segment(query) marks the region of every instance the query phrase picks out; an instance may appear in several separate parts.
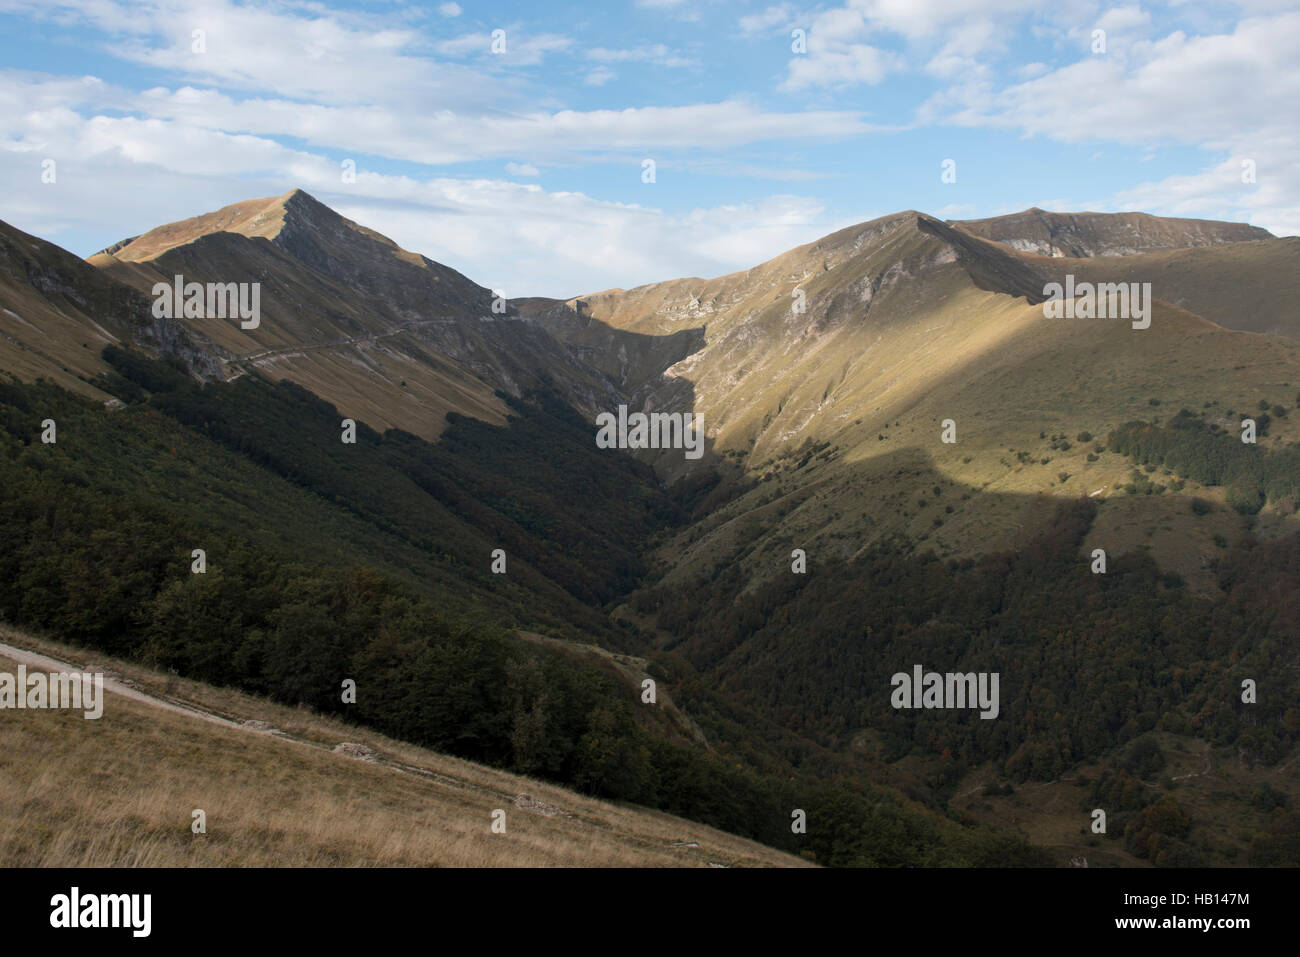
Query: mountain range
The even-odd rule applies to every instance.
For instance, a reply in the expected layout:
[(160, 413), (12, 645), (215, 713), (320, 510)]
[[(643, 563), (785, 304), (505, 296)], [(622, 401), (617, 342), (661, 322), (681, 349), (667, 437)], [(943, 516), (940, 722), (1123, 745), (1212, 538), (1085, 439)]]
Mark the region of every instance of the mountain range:
[[(10, 505), (10, 529), (61, 528), (39, 505), (66, 484), (111, 526), (114, 496), (164, 517), (140, 539), (164, 556), (167, 521), (262, 550), (249, 566), (275, 568), (290, 555), (311, 583), (360, 564), (392, 586), (346, 578), (348, 595), (407, 594), (503, 630), (512, 698), (463, 705), (502, 720), (449, 738), (396, 707), (367, 713), (378, 730), (613, 797), (639, 801), (798, 851), (771, 821), (738, 829), (739, 812), (649, 781), (686, 753), (744, 768), (766, 801), (783, 777), (836, 780), (863, 832), (811, 854), (824, 863), (915, 863), (873, 827), (930, 828), (924, 842), (974, 862), (969, 834), (985, 834), (1004, 863), (1046, 848), (1061, 861), (1087, 843), (1056, 804), (1006, 835), (1013, 783), (1057, 781), (1085, 766), (1116, 793), (1124, 845), (1107, 850), (1115, 863), (1241, 862), (1295, 836), (1252, 802), (1262, 786), (1285, 807), (1300, 788), (1270, 770), (1291, 761), (1299, 734), (1293, 598), (1243, 611), (1254, 592), (1282, 597), (1298, 575), (1300, 367), (1300, 242), (1244, 224), (1126, 214), (1026, 212), (959, 222), (909, 210), (843, 229), (741, 272), (599, 291), (565, 300), (504, 297), (293, 190), (161, 226), (83, 259), (0, 222), (0, 370), (12, 375), (1, 402), (11, 467), (48, 471)], [(76, 570), (41, 578), (49, 555), (15, 548), (7, 572), (25, 591), (0, 595), (7, 620), (190, 675), (328, 709), (328, 694), (272, 662), (324, 658), (398, 682), (405, 638), (384, 645), (385, 600), (355, 597), (368, 642), (323, 650), (284, 623), (302, 581), (221, 640), (157, 630), (168, 590), (194, 587), (159, 560), (121, 587), (121, 640), (30, 591), (72, 592)], [(888, 709), (888, 674), (923, 665), (1002, 669), (1005, 704), (996, 729), (948, 715), (937, 731)], [(1134, 800), (1122, 782), (1155, 788), (1144, 755), (1202, 747), (1238, 756), (1225, 787), (1183, 802), (1187, 828), (1156, 828), (1169, 793)], [(608, 454), (593, 442), (596, 415), (619, 409), (701, 414), (708, 448), (698, 461), (671, 447)], [(184, 283), (260, 283), (260, 321), (158, 315), (155, 287)], [(1149, 327), (1120, 316), (1048, 318), (1050, 286), (1149, 289)], [(58, 467), (34, 465), (43, 410), (59, 408)], [(1234, 700), (1243, 661), (1273, 694), (1257, 715)], [(568, 717), (530, 667), (586, 688)], [(646, 676), (661, 684), (665, 707), (623, 711)], [(1246, 822), (1236, 837), (1194, 839), (1215, 813)], [(343, 417), (361, 423), (360, 460), (337, 440)], [(591, 750), (617, 723), (625, 747), (596, 757)], [(509, 557), (504, 576), (488, 566), (496, 547)], [(1259, 433), (1249, 447), (1239, 440), (1246, 417)], [(218, 621), (232, 596), (207, 598)], [(1109, 569), (1088, 571), (1100, 548)]]

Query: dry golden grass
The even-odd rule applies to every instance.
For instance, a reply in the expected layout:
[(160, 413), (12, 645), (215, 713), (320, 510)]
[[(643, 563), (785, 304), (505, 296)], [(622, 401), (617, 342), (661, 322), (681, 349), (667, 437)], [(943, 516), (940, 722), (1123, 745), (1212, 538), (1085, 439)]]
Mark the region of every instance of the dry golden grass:
[[(67, 661), (77, 667), (116, 673), (150, 693), (162, 693), (227, 717), (268, 722), (289, 737), (232, 728), (109, 693), (100, 720), (85, 720), (78, 711), (0, 711), (0, 863), (7, 866), (708, 866), (801, 866), (806, 862), (746, 840), (661, 813), (603, 802), (557, 787), (412, 747), (309, 712), (158, 674), (2, 629), (0, 641)], [(378, 763), (330, 751), (340, 742), (356, 742), (376, 750)], [(550, 816), (514, 804), (524, 794), (558, 812)], [(206, 811), (207, 834), (191, 834), (192, 810)], [(491, 833), (492, 811), (506, 810), (506, 834)], [(673, 848), (672, 842), (699, 842), (696, 848)], [(14, 663), (0, 657), (0, 669), (14, 671)]]
[[(1126, 322), (1106, 319), (1050, 321), (1038, 305), (960, 286), (931, 305), (883, 326), (847, 320), (806, 346), (805, 355), (783, 373), (799, 380), (787, 391), (756, 375), (709, 392), (709, 377), (741, 363), (722, 348), (754, 348), (765, 339), (723, 334), (726, 320), (715, 320), (721, 357), (706, 349), (696, 360), (696, 403), (718, 428), (717, 447), (736, 449), (751, 478), (768, 479), (666, 541), (658, 553), (669, 585), (706, 578), (717, 565), (738, 565), (756, 581), (784, 572), (794, 545), (814, 554), (848, 557), (890, 533), (901, 533), (944, 556), (970, 556), (1019, 547), (1037, 532), (1059, 503), (1090, 495), (1100, 506), (1099, 526), (1120, 531), (1106, 546), (1117, 555), (1148, 544), (1160, 567), (1180, 572), (1199, 591), (1213, 587), (1202, 560), (1214, 554), (1213, 534), (1239, 538), (1246, 523), (1226, 514), (1207, 521), (1180, 517), (1168, 535), (1157, 527), (1196, 495), (1218, 501), (1223, 493), (1195, 486), (1169, 495), (1144, 521), (1118, 487), (1129, 481), (1134, 461), (1111, 451), (1087, 460), (1112, 430), (1135, 418), (1167, 420), (1186, 406), (1228, 429), (1264, 395), (1293, 408), (1296, 382), (1300, 382), (1300, 343), (1283, 337), (1230, 331), (1161, 301), (1154, 305), (1151, 329), (1135, 333)], [(769, 446), (781, 438), (788, 452), (805, 438), (828, 444), (824, 457), (766, 457)], [(1300, 515), (1286, 518), (1267, 512), (1258, 519), (1262, 536), (1271, 537), (1300, 528)], [(1274, 420), (1265, 448), (1298, 440), (1295, 415)], [(745, 454), (747, 429), (755, 415), (770, 421), (751, 454)], [(940, 442), (941, 422), (950, 417), (958, 425), (955, 445)], [(750, 418), (726, 423), (717, 412), (734, 403)], [(840, 354), (851, 359), (842, 376), (825, 371)], [(1048, 434), (1065, 434), (1072, 447), (1055, 451)], [(916, 507), (935, 485), (946, 487), (941, 498)], [(799, 430), (782, 423), (799, 415)]]

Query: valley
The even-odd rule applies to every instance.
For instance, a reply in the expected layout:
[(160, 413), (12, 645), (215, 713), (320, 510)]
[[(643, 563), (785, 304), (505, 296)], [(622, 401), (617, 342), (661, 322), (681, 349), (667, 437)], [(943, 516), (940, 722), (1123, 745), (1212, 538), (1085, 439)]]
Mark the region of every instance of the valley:
[[(0, 224), (0, 478), (0, 618), (34, 640), (192, 682), (195, 695), (247, 695), (427, 750), (575, 791), (604, 814), (673, 814), (772, 848), (752, 862), (843, 866), (1064, 865), (1074, 857), (1122, 867), (1293, 863), (1299, 845), (1300, 641), (1300, 340), (1293, 306), (1300, 244), (1239, 225), (1116, 214), (1026, 214), (962, 223), (908, 211), (844, 229), (742, 272), (558, 299), (500, 297), (294, 191), (163, 226), (83, 259)], [(151, 290), (179, 274), (198, 283), (260, 283), (259, 322), (155, 310)], [(980, 708), (891, 707), (891, 677), (912, 670), (1001, 677)], [(1149, 289), (1139, 320), (1051, 312), (1049, 285), (1126, 283)], [(1110, 830), (1089, 832), (1089, 811), (1104, 804)], [(475, 862), (468, 837), (444, 863)], [(357, 680), (356, 704), (338, 699), (343, 678)], [(195, 575), (188, 556), (200, 546), (211, 567)], [(354, 419), (356, 443), (339, 442), (341, 420)], [(1258, 682), (1258, 701), (1242, 701), (1242, 680)], [(41, 441), (45, 419), (58, 422), (57, 443)], [(793, 810), (807, 812), (807, 832), (790, 829)], [(371, 846), (356, 860), (388, 861)]]

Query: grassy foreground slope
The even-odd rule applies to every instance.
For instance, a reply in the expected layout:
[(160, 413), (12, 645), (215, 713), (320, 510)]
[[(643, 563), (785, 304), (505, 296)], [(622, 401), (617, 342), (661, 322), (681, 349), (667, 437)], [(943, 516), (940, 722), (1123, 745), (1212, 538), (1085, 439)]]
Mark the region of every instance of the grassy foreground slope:
[[(87, 720), (77, 711), (5, 710), (0, 730), (0, 860), (11, 866), (807, 866), (807, 861), (699, 824), (643, 808), (606, 803), (559, 787), (402, 743), (336, 719), (138, 667), (98, 654), (38, 639), (0, 628), (0, 644), (36, 651), (84, 670), (108, 672), (145, 695), (175, 702), (244, 726), (234, 727), (109, 693), (100, 720)], [(190, 831), (195, 808), (206, 813), (206, 834)], [(491, 814), (505, 810), (506, 833), (492, 833)], [(13, 659), (0, 654), (0, 671), (15, 672)]]

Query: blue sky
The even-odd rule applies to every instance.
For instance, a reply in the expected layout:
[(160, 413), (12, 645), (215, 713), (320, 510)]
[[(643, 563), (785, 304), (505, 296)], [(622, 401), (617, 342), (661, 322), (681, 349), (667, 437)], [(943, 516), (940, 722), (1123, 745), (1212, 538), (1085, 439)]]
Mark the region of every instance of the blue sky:
[[(1286, 2), (1108, 4), (1067, 0), (860, 0), (822, 4), (649, 0), (600, 3), (235, 2), (231, 0), (0, 0), (0, 218), (85, 256), (125, 236), (243, 199), (304, 188), (342, 213), (509, 295), (571, 296), (604, 288), (742, 269), (846, 225), (911, 207), (949, 219), (990, 216), (1034, 206), (1058, 210), (1126, 210), (1251, 222), (1284, 236), (1300, 232), (1300, 3)], [(955, 182), (942, 181), (943, 161), (955, 161)], [(41, 180), (46, 160), (54, 160), (54, 183)], [(351, 160), (358, 176), (345, 182), (341, 164)], [(647, 159), (654, 161), (654, 182), (642, 181)], [(1253, 164), (1254, 182), (1243, 182), (1243, 161)]]

